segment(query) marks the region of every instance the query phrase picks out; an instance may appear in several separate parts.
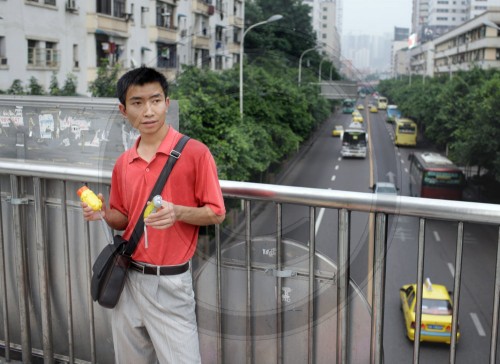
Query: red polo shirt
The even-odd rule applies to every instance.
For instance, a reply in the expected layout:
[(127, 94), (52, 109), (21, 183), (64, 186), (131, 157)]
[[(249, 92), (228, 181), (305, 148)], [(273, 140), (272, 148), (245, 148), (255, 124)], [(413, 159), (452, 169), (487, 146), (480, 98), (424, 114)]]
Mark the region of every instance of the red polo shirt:
[[(130, 237), (138, 218), (142, 218), (142, 211), (171, 151), (183, 135), (170, 126), (167, 134), (153, 158), (149, 163), (140, 158), (137, 152), (138, 140), (132, 148), (121, 155), (118, 159), (113, 170), (110, 195), (110, 207), (118, 210), (129, 218), (129, 223), (123, 234), (125, 240)], [(196, 140), (190, 139), (182, 152), (173, 169), (161, 194), (163, 199), (177, 205), (197, 207), (208, 206), (219, 216), (225, 213), (224, 201), (220, 187), (215, 162), (207, 146)], [(143, 235), (133, 255), (134, 260), (156, 265), (171, 265), (180, 264), (190, 260), (195, 251), (198, 238), (199, 227), (178, 221), (173, 226), (167, 229), (156, 229), (148, 226), (148, 246), (146, 250)]]

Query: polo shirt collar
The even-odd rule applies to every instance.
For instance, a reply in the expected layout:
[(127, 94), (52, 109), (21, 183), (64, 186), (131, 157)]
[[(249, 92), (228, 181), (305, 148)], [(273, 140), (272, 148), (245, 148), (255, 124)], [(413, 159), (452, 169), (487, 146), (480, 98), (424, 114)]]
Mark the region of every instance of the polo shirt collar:
[[(170, 124), (169, 126), (167, 134), (161, 143), (156, 153), (156, 154), (161, 153), (166, 155), (170, 155), (170, 153), (175, 146), (175, 142), (178, 138), (179, 132), (172, 127)], [(140, 158), (137, 152), (137, 148), (140, 142), (141, 136), (139, 136), (133, 146), (129, 151), (128, 156), (128, 163), (132, 163), (135, 159)]]

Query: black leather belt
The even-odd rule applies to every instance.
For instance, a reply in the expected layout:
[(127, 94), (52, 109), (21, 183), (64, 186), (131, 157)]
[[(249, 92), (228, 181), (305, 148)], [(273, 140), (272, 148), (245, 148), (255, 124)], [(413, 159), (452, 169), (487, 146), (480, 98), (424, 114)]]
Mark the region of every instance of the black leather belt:
[(159, 266), (145, 265), (138, 262), (132, 261), (130, 267), (132, 269), (144, 274), (153, 275), (175, 275), (180, 274), (186, 272), (189, 268), (189, 261), (182, 265), (170, 266)]

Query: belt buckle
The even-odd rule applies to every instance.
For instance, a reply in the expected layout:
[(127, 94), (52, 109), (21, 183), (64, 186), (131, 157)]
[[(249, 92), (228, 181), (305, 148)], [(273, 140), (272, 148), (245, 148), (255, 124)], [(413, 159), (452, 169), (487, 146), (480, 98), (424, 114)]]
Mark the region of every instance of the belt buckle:
[(138, 262), (133, 262), (134, 266), (137, 268), (139, 268), (138, 271), (143, 274), (145, 274), (145, 265), (137, 263)]
[(161, 275), (161, 268), (160, 270), (161, 267), (160, 266), (156, 266), (156, 272), (157, 270), (156, 275), (159, 276)]

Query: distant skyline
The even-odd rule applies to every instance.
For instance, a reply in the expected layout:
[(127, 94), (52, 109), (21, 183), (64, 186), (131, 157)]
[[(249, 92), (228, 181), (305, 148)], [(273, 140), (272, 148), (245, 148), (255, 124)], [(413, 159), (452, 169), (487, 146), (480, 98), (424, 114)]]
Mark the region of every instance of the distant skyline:
[(343, 0), (343, 17), (342, 32), (344, 35), (351, 34), (381, 35), (394, 32), (394, 27), (411, 28), (412, 0)]

